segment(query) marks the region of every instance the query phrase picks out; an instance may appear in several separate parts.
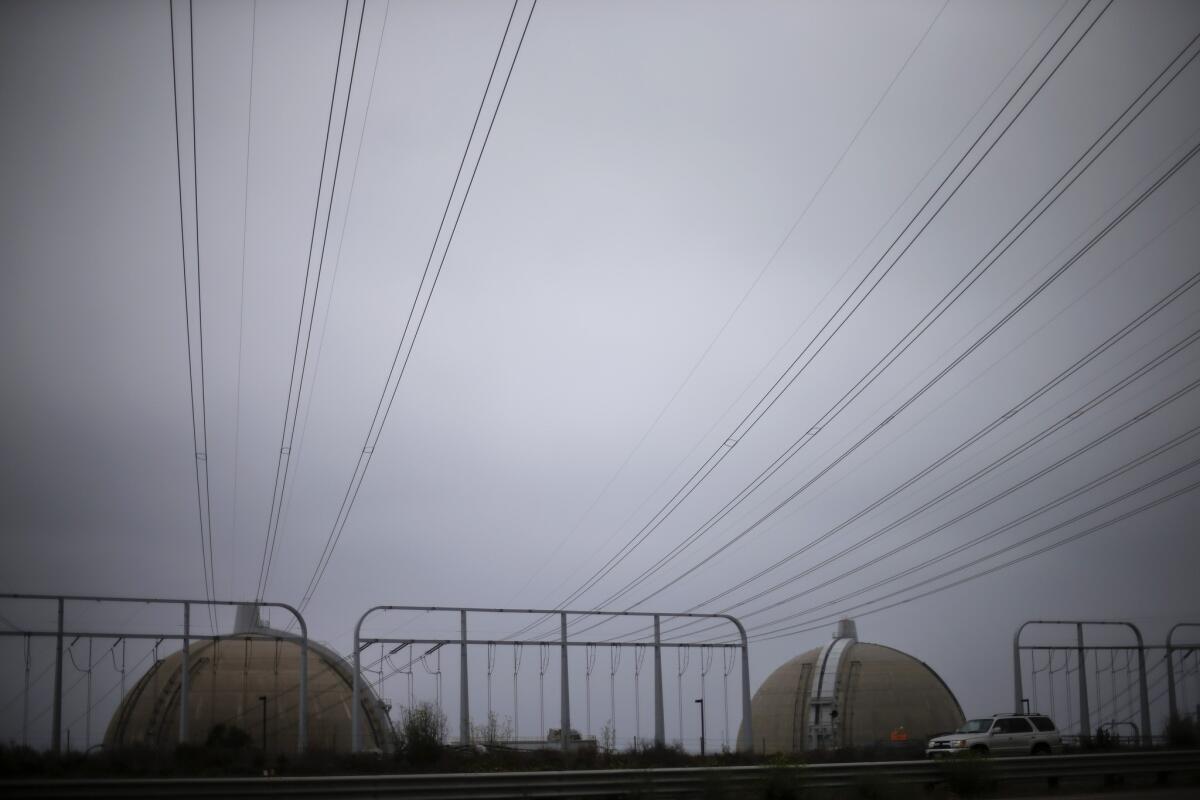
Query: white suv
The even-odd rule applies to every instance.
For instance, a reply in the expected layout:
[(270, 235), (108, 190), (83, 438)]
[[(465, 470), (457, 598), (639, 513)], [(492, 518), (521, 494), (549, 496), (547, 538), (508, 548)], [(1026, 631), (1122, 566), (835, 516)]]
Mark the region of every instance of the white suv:
[(1049, 755), (1062, 752), (1062, 740), (1053, 722), (1047, 716), (1036, 714), (1000, 714), (992, 717), (970, 720), (953, 733), (941, 735), (929, 741), (926, 750), (926, 756), (932, 758), (967, 753), (979, 755), (1015, 756), (1020, 755)]

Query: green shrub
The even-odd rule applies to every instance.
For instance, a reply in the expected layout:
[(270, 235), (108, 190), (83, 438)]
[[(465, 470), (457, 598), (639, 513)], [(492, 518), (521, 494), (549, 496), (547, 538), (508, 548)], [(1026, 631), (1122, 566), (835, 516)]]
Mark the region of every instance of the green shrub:
[(436, 707), (426, 702), (404, 712), (398, 732), (398, 751), (409, 765), (416, 767), (427, 767), (437, 763), (442, 756), (447, 727), (445, 715)]

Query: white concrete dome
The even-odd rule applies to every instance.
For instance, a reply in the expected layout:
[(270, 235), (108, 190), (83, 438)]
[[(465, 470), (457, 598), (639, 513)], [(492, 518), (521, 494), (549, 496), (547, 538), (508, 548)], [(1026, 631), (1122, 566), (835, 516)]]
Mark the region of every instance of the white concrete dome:
[(831, 643), (808, 651), (787, 661), (768, 676), (752, 698), (752, 717), (756, 751), (791, 753), (811, 750), (884, 745), (897, 740), (920, 743), (937, 734), (955, 729), (965, 721), (962, 710), (948, 686), (927, 664), (898, 650), (881, 645), (858, 642), (854, 621), (842, 620)]

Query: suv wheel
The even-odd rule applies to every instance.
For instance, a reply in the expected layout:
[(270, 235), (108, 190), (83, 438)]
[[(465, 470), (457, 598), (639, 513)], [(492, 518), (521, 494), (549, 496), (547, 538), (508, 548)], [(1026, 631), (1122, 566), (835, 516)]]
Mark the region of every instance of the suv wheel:
[(976, 745), (971, 748), (971, 752), (979, 756), (987, 756), (989, 753), (989, 748), (985, 745)]
[(1052, 754), (1050, 748), (1045, 742), (1034, 744), (1032, 751), (1032, 755), (1037, 756), (1044, 756)]

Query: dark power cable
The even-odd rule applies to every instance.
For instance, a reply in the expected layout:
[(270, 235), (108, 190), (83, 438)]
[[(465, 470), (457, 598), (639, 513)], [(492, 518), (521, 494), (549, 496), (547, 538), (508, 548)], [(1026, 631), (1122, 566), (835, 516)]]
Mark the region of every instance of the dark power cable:
[(450, 249), (516, 65), (537, 4), (534, 0), (525, 21), (475, 161), (436, 268), (432, 264), (469, 153), (511, 28), (518, 4), (514, 2), (465, 148), (415, 296), (374, 415), (349, 483), (320, 557), (299, 605), (301, 612), (306, 608), (321, 581), (343, 532), (372, 459), (374, 451), (395, 399)]
[[(1178, 70), (1151, 95), (1144, 105), (1129, 117), (1106, 143), (1100, 144), (1146, 96), (1170, 69), (1179, 63), (1200, 37), (1196, 36), (1155, 78), (989, 251), (920, 321), (783, 454), (713, 517), (657, 562), (601, 603), (606, 606), (635, 588), (679, 555), (730, 513), (792, 458), (873, 383), (893, 363), (1050, 208), (1192, 62), (1200, 50), (1178, 66)], [(1196, 151), (1195, 147), (1046, 279), (1028, 296), (893, 412), (781, 503), (701, 562), (629, 608), (635, 607), (675, 584), (755, 529), (853, 453), (915, 402), (985, 342), (1080, 259), (1190, 160)], [(1060, 183), (1057, 193), (1037, 211)], [(1067, 177), (1082, 163), (1082, 167), (1068, 182)], [(1023, 223), (1025, 228), (1003, 244)]]
[[(308, 304), (308, 287), (313, 275), (313, 255), (331, 133), (349, 10), (349, 0), (345, 1), (344, 10), (329, 109), (306, 266), (305, 278), (293, 352), (291, 371), (272, 496), (256, 598), (261, 601), (266, 592), (277, 539), (291, 458), (291, 452), (303, 388), (313, 324), (323, 269), (325, 244), (328, 237), (328, 224), (334, 201), (345, 131), (345, 125), (351, 100), (365, 8), (365, 0), (362, 6), (348, 83), (344, 110), (332, 177), (324, 236), (316, 270), (311, 306), (305, 323), (305, 309)], [(305, 328), (303, 353), (300, 348), (302, 332)], [(293, 406), (293, 387), (297, 390)]]
[[(870, 287), (859, 297), (858, 292), (880, 269), (887, 257), (935, 200), (941, 191), (1039, 70), (1089, 4), (1081, 8), (956, 163), (875, 263), (791, 363), (721, 444), (653, 517), (622, 548), (556, 607), (561, 607), (576, 600), (609, 574), (652, 534), (698, 487), (726, 457), (739, 440), (745, 436), (798, 378), (894, 268), (965, 183), (1091, 30), (1111, 5), (1111, 0), (1090, 23), (1015, 114), (920, 227), (909, 242), (903, 246), (889, 265), (879, 273)], [(830, 334), (818, 345), (827, 330)], [(808, 360), (796, 369), (806, 355)], [(838, 319), (847, 306), (850, 310)]]
[[(200, 404), (200, 415), (197, 414), (195, 369), (192, 352), (190, 297), (188, 283), (185, 222), (184, 215), (182, 151), (179, 114), (179, 97), (175, 40), (174, 1), (169, 6), (171, 45), (172, 90), (177, 168), (177, 181), (181, 253), (185, 308), (185, 330), (188, 359), (189, 395), (192, 423), (194, 464), (204, 586), (206, 600), (212, 600), (215, 593), (211, 567), (211, 518), (208, 519), (208, 531), (206, 536), (207, 448), (202, 443), (201, 431), (204, 426), (204, 403)], [(203, 402), (203, 338), (201, 329), (200, 333), (201, 395)], [(194, 101), (194, 75), (192, 80), (193, 92), (192, 103), (193, 115), (193, 152), (195, 156)], [(215, 627), (215, 620), (209, 611), (210, 624)], [(201, 479), (202, 461), (206, 462), (203, 468), (205, 478)], [(189, 1), (189, 22), (191, 17), (191, 5)], [(197, 226), (197, 249), (199, 238)], [(198, 206), (196, 210), (198, 224)], [(194, 56), (192, 61), (194, 73)]]

